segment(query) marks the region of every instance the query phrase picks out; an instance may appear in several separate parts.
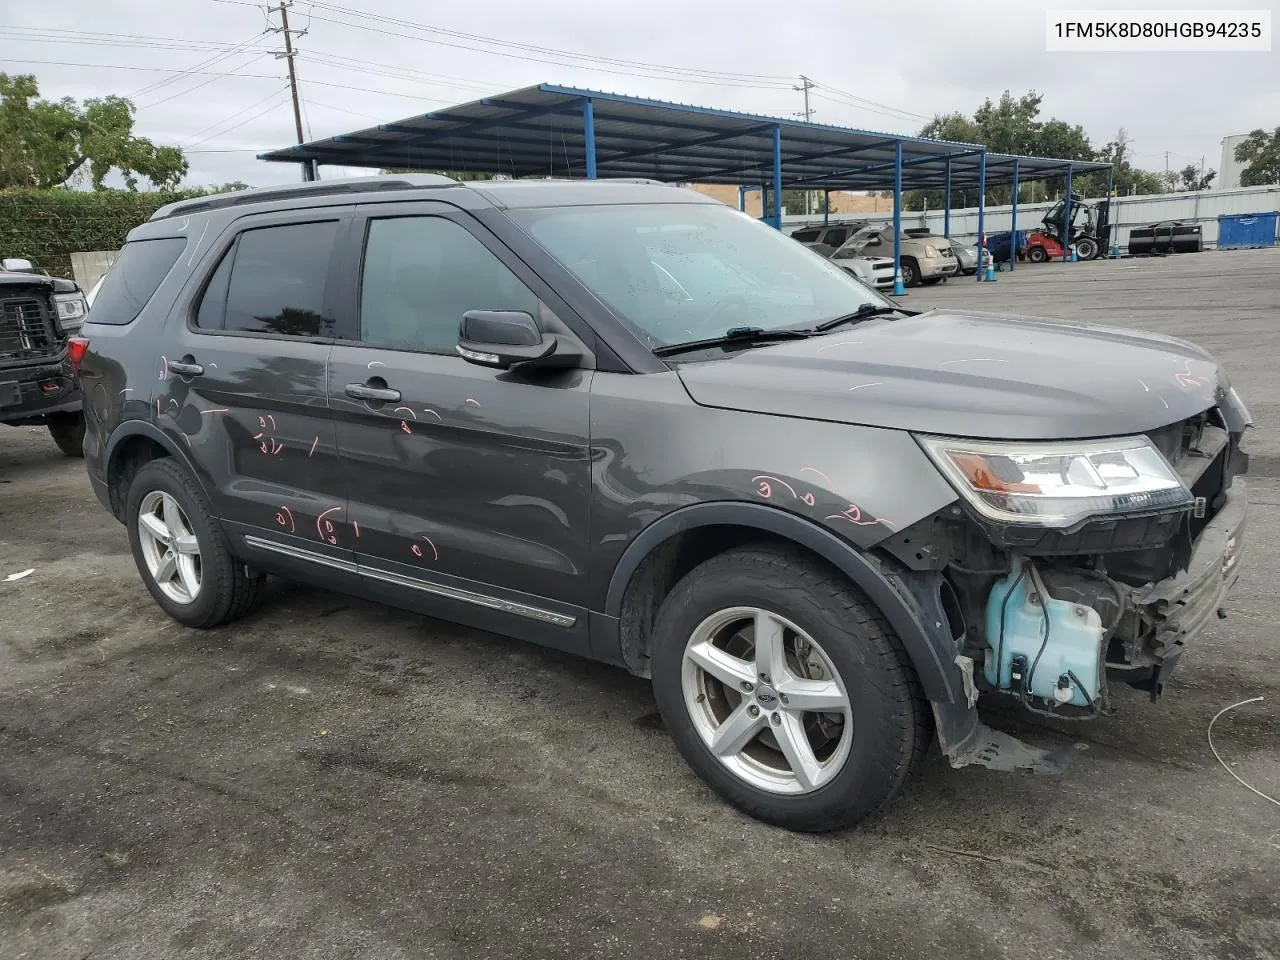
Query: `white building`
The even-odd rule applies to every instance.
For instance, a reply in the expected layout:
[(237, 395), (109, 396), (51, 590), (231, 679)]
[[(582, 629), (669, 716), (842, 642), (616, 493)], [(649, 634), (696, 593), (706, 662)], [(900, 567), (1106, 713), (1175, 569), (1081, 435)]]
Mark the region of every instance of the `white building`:
[(1239, 134), (1225, 137), (1221, 142), (1222, 146), (1222, 151), (1218, 174), (1213, 185), (1213, 189), (1235, 189), (1241, 186), (1240, 179), (1242, 171), (1244, 165), (1236, 161), (1234, 156), (1236, 147), (1247, 138), (1249, 134)]

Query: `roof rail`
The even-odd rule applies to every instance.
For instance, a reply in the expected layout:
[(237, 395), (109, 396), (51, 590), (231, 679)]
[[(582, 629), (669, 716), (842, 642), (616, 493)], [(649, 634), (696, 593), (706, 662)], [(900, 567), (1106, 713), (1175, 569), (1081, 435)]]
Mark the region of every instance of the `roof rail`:
[(303, 183), (288, 186), (256, 188), (183, 200), (159, 208), (149, 219), (153, 221), (233, 206), (303, 197), (315, 197), (451, 186), (459, 185), (457, 180), (437, 174), (409, 174), (403, 175), (349, 178)]

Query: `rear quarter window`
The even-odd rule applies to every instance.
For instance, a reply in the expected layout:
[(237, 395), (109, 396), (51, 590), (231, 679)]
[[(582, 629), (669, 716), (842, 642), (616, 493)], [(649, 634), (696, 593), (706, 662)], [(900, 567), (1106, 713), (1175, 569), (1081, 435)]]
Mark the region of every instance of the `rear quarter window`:
[(149, 301), (181, 255), (186, 245), (186, 237), (135, 240), (126, 244), (104, 279), (90, 310), (88, 321), (97, 324), (126, 325), (134, 321)]

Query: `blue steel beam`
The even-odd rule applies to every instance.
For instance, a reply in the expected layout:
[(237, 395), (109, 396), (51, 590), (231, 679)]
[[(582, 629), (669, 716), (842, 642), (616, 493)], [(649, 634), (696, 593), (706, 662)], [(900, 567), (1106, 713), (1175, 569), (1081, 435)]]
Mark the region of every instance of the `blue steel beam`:
[(596, 179), (596, 144), (593, 102), (588, 98), (584, 98), (582, 103), (583, 119), (583, 129), (586, 179)]
[(902, 141), (898, 141), (895, 145), (895, 151), (893, 201), (893, 230), (894, 288), (894, 296), (902, 296), (905, 292), (901, 277), (901, 239), (902, 173), (903, 164), (902, 157)]
[(1069, 250), (1071, 241), (1071, 221), (1072, 165), (1067, 163), (1066, 188), (1063, 217), (1063, 236), (1061, 241), (1066, 254), (1065, 259), (1070, 260)]
[(775, 124), (773, 132), (773, 194), (772, 198), (773, 214), (775, 221), (775, 227), (780, 230), (782, 222), (782, 163), (781, 124)]
[(984, 279), (982, 261), (989, 255), (987, 251), (985, 233), (985, 199), (986, 177), (986, 153), (984, 150), (979, 156), (978, 241), (978, 247), (980, 259), (979, 267), (975, 274), (976, 279), (979, 283)]
[(950, 235), (951, 205), (951, 187), (952, 161), (949, 154), (946, 161), (945, 169), (946, 183), (944, 197), (944, 237), (949, 239)]
[[(799, 154), (784, 158), (784, 164), (811, 162), (815, 160), (835, 156), (849, 155), (893, 144), (898, 140), (885, 140), (874, 143), (855, 146), (848, 146), (832, 151), (814, 155)], [(706, 177), (727, 176), (750, 172), (752, 168), (749, 161), (744, 161), (734, 166), (699, 174)]]
[[(960, 157), (979, 154), (983, 152), (974, 150), (950, 154), (940, 154), (908, 160), (901, 163), (896, 162), (886, 162), (860, 168), (852, 168), (794, 180), (788, 182), (788, 186), (797, 186), (801, 184), (815, 182), (830, 178), (834, 179), (890, 170), (896, 170), (899, 166), (903, 168), (947, 161), (954, 157)], [(895, 145), (899, 144), (903, 141), (894, 141)]]
[(1017, 240), (1017, 224), (1019, 177), (1019, 166), (1017, 158), (1013, 161), (1011, 205), (1011, 226), (1009, 267), (1012, 273), (1016, 266)]
[(677, 151), (699, 147), (742, 137), (769, 134), (774, 124), (760, 124), (749, 127), (714, 134), (686, 141), (668, 142), (602, 157), (602, 162), (614, 163), (668, 151)]

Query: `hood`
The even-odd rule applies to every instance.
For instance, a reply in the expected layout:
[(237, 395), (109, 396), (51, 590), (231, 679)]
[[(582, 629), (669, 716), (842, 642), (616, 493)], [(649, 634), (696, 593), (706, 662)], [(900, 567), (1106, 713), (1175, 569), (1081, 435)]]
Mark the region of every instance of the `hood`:
[(1149, 333), (992, 314), (935, 311), (900, 319), (877, 318), (819, 337), (744, 349), (720, 359), (679, 364), (678, 372), (693, 400), (703, 406), (984, 439), (1054, 439), (1091, 438), (1140, 433), (1189, 417), (1215, 404), (1229, 387), (1225, 374), (1205, 351), (1184, 341)]

